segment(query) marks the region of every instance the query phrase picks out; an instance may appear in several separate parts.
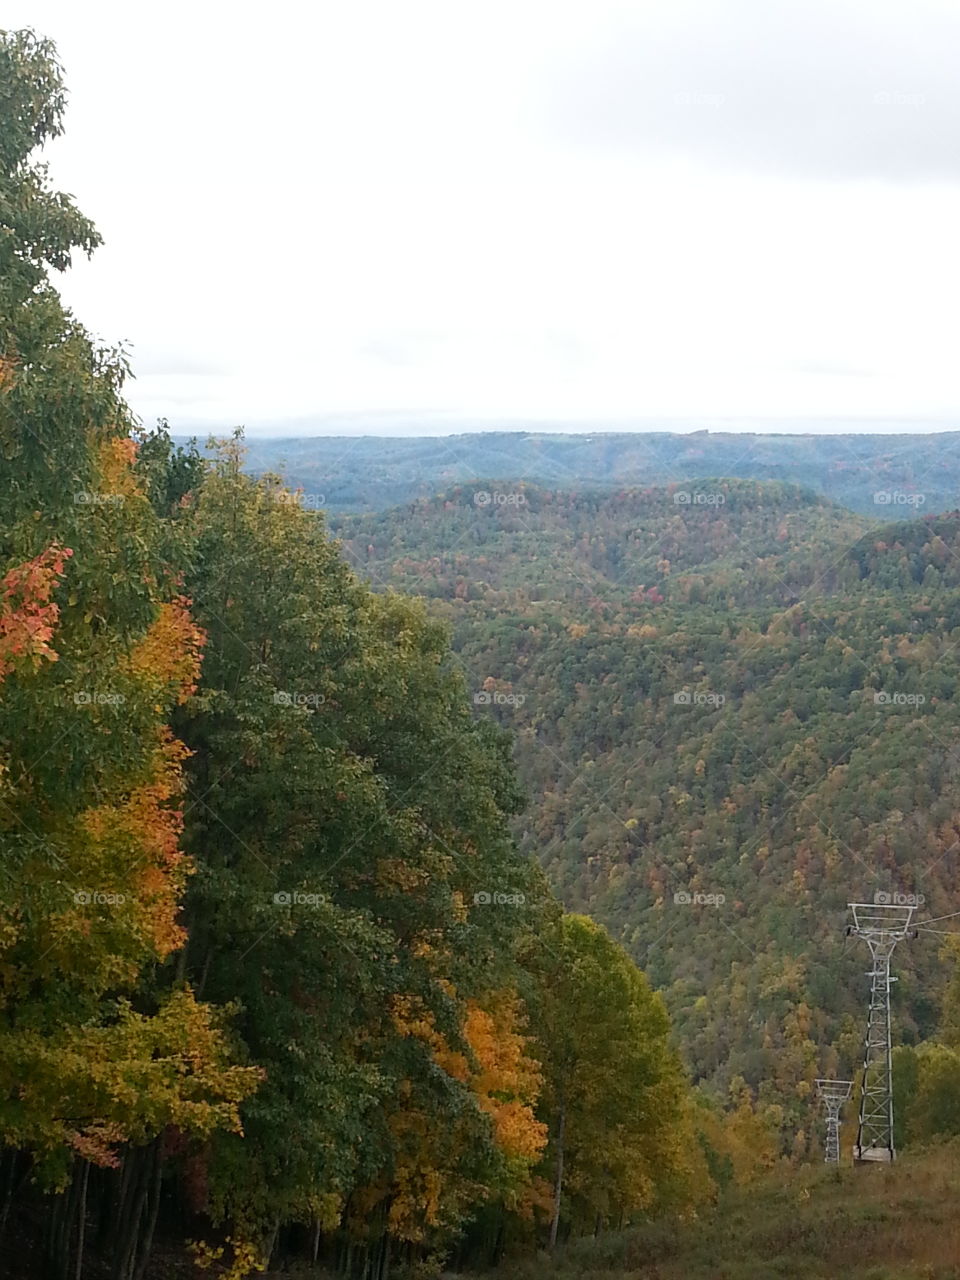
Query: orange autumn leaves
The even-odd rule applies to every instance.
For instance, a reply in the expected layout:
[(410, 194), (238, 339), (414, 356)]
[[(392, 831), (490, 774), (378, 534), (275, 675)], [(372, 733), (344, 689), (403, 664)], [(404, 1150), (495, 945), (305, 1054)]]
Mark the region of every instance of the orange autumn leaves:
[(50, 644), (59, 615), (58, 605), (49, 598), (64, 573), (67, 558), (74, 553), (54, 544), (34, 558), (9, 570), (0, 581), (0, 681), (21, 664), (38, 668), (43, 660), (56, 661), (57, 655)]
[(467, 1002), (462, 1032), (474, 1060), (472, 1065), (466, 1055), (449, 1047), (445, 1038), (436, 1030), (432, 1014), (423, 1010), (415, 996), (399, 997), (394, 1004), (394, 1023), (399, 1032), (419, 1038), (431, 1047), (435, 1062), (452, 1077), (470, 1086), (481, 1109), (492, 1118), (496, 1144), (509, 1156), (535, 1163), (547, 1142), (547, 1127), (534, 1118), (534, 1107), (543, 1081), (539, 1064), (526, 1054), (528, 1039), (517, 1030), (523, 1019), (522, 1006), (513, 992), (500, 992), (484, 1007), (472, 1000)]
[[(161, 960), (184, 944), (185, 932), (177, 922), (180, 897), (189, 866), (180, 847), (182, 812), (176, 805), (183, 790), (181, 763), (188, 752), (164, 727), (153, 759), (153, 773), (149, 780), (131, 789), (120, 801), (87, 810), (80, 818), (88, 866), (95, 881), (108, 884), (122, 876), (130, 891), (131, 923), (141, 941)], [(131, 960), (130, 980), (136, 975), (136, 960)]]
[[(97, 442), (91, 431), (93, 488), (110, 501), (85, 503), (79, 519), (53, 512), (49, 547), (0, 576), (0, 699), (35, 714), (35, 731), (25, 752), (10, 727), (18, 722), (10, 712), (0, 770), (5, 779), (10, 846), (20, 854), (0, 918), (0, 1007), (17, 1012), (0, 1036), (0, 1084), (9, 1101), (5, 1133), (7, 1142), (36, 1153), (46, 1182), (61, 1186), (71, 1151), (98, 1165), (111, 1166), (124, 1143), (143, 1143), (170, 1125), (203, 1137), (218, 1128), (239, 1129), (239, 1102), (258, 1086), (260, 1071), (232, 1065), (221, 1012), (197, 1001), (188, 986), (165, 993), (149, 991), (143, 976), (186, 942), (179, 915), (190, 864), (182, 849), (184, 762), (189, 753), (167, 725), (171, 708), (189, 697), (197, 685), (205, 635), (190, 617), (190, 601), (169, 588), (158, 562), (159, 528), (134, 466), (137, 447), (128, 438)], [(130, 627), (130, 582), (146, 605), (143, 621)], [(73, 548), (56, 538), (57, 520), (79, 534)], [(118, 537), (118, 520), (130, 526)]]
[(130, 672), (154, 690), (157, 700), (170, 696), (181, 705), (195, 690), (200, 671), (205, 634), (191, 619), (189, 612), (190, 600), (182, 595), (160, 605), (156, 620), (130, 655), (128, 665)]
[[(394, 1170), (387, 1225), (399, 1239), (422, 1240), (426, 1229), (434, 1226), (466, 1204), (499, 1193), (508, 1206), (524, 1213), (542, 1200), (542, 1190), (533, 1171), (547, 1144), (547, 1127), (535, 1118), (535, 1105), (543, 1082), (539, 1064), (527, 1054), (528, 1040), (519, 1029), (525, 1020), (522, 1005), (515, 993), (506, 991), (493, 994), (484, 1004), (474, 1000), (466, 1001), (461, 1032), (470, 1054), (452, 1049), (416, 996), (402, 996), (394, 1000), (393, 1021), (400, 1034), (416, 1037), (429, 1047), (436, 1063), (451, 1077), (469, 1087), (480, 1110), (490, 1118), (494, 1143), (503, 1157), (507, 1173), (499, 1186), (459, 1185), (452, 1167), (444, 1167), (450, 1156), (449, 1143), (456, 1145), (456, 1134), (438, 1135), (428, 1117), (409, 1105), (410, 1088), (400, 1090), (403, 1105), (390, 1122), (396, 1136), (405, 1140), (406, 1157)], [(373, 1204), (388, 1192), (386, 1187), (372, 1188), (366, 1198)]]
[(532, 1164), (539, 1158), (547, 1142), (547, 1127), (535, 1119), (533, 1109), (542, 1081), (539, 1063), (526, 1056), (527, 1039), (516, 1030), (522, 1016), (519, 1001), (512, 993), (501, 993), (492, 1012), (472, 1001), (468, 1002), (463, 1033), (476, 1061), (476, 1068), (472, 1068), (464, 1054), (450, 1051), (445, 1045), (435, 1055), (439, 1065), (452, 1077), (470, 1085), (482, 1110), (492, 1118), (495, 1142), (508, 1155)]

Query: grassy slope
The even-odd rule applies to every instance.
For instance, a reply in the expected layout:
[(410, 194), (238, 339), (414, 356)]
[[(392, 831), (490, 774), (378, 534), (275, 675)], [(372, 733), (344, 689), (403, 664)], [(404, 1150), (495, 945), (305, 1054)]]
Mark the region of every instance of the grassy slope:
[(921, 1153), (905, 1155), (894, 1167), (841, 1167), (840, 1171), (807, 1166), (726, 1198), (715, 1212), (694, 1223), (677, 1226), (660, 1224), (571, 1243), (554, 1258), (507, 1260), (488, 1280), (768, 1280), (942, 1280), (960, 1277), (960, 1143), (956, 1142)]
[[(682, 1225), (665, 1222), (573, 1242), (550, 1255), (504, 1259), (499, 1268), (480, 1277), (463, 1275), (462, 1280), (960, 1280), (960, 1139), (945, 1145), (905, 1155), (892, 1167), (878, 1166), (832, 1170), (818, 1164), (776, 1173), (756, 1187), (727, 1195), (716, 1209)], [(159, 1248), (147, 1280), (193, 1280), (197, 1275), (181, 1251)], [(303, 1266), (291, 1273), (313, 1280), (334, 1280), (325, 1273)], [(23, 1270), (12, 1269), (11, 1277), (33, 1280), (39, 1273), (22, 1258)], [(262, 1274), (262, 1280), (283, 1280), (291, 1271)], [(102, 1274), (91, 1265), (91, 1278)], [(459, 1280), (449, 1272), (443, 1280)]]

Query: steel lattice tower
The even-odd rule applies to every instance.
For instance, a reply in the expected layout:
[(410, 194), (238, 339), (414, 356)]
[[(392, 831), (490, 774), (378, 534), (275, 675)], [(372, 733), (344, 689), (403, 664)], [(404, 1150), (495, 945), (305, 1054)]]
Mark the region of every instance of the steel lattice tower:
[(890, 962), (895, 947), (904, 937), (916, 936), (916, 931), (909, 929), (914, 906), (850, 903), (854, 924), (847, 926), (847, 934), (860, 937), (867, 943), (872, 956), (871, 989), (865, 1044), (858, 1133), (854, 1153), (856, 1163), (894, 1160), (890, 988)]
[(840, 1112), (844, 1103), (850, 1096), (853, 1082), (824, 1079), (817, 1079), (815, 1083), (820, 1097), (824, 1104), (826, 1115), (825, 1162), (839, 1164), (840, 1160), (839, 1129), (840, 1125)]

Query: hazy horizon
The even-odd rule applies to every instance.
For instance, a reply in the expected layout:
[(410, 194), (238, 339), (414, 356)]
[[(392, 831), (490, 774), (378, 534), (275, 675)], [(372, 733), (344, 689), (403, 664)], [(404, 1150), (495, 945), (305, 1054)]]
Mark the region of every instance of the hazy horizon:
[(221, 423), (170, 423), (171, 432), (178, 437), (225, 435), (242, 426), (246, 438), (272, 441), (363, 437), (389, 439), (443, 438), (465, 435), (502, 434), (535, 435), (689, 434), (705, 431), (715, 434), (832, 436), (845, 435), (923, 435), (948, 434), (960, 431), (960, 420), (908, 418), (798, 418), (666, 419), (641, 419), (628, 423), (613, 421), (504, 421), (483, 423), (458, 420), (411, 420), (402, 415), (339, 415), (333, 421), (298, 420), (267, 424)]

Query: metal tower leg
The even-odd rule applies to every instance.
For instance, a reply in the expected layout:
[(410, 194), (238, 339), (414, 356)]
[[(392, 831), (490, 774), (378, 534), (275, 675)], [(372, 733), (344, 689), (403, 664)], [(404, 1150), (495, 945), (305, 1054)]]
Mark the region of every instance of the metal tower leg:
[(891, 956), (897, 943), (906, 936), (917, 936), (909, 929), (913, 908), (878, 904), (849, 904), (854, 914), (854, 924), (848, 928), (848, 933), (863, 938), (870, 950), (873, 963), (870, 974), (871, 990), (865, 1041), (858, 1133), (854, 1153), (855, 1162), (889, 1162), (895, 1160), (890, 997), (890, 983), (897, 980), (890, 975)]

